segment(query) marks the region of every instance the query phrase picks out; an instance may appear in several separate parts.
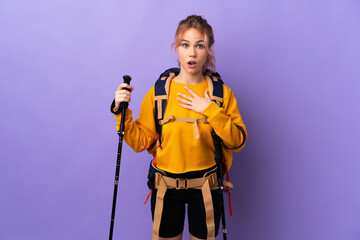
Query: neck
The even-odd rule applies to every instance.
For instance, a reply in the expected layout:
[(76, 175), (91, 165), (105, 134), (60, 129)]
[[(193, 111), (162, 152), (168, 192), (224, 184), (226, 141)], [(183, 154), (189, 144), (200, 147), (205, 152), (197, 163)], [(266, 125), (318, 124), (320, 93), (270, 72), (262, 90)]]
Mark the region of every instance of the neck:
[(189, 84), (195, 84), (203, 82), (205, 79), (205, 78), (202, 73), (203, 72), (191, 73), (187, 72), (182, 70), (180, 70), (180, 72), (176, 78), (173, 80), (175, 80), (180, 83)]

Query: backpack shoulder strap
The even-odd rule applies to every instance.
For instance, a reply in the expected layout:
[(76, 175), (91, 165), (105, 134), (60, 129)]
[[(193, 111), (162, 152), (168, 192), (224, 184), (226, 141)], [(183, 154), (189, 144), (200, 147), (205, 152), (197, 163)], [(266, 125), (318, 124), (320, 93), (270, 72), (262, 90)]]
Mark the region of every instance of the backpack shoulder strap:
[(212, 101), (213, 101), (220, 107), (224, 106), (223, 105), (223, 84), (224, 84), (220, 76), (217, 72), (213, 72), (209, 70), (207, 70), (206, 74), (206, 78), (208, 82), (209, 93)]
[(167, 106), (170, 83), (173, 78), (179, 74), (180, 70), (179, 68), (170, 68), (161, 74), (155, 84), (155, 98), (154, 96), (155, 104), (155, 120), (156, 128), (158, 135), (158, 141), (157, 145), (161, 145), (161, 141), (162, 127), (159, 122), (164, 118), (165, 112)]
[[(222, 107), (223, 105), (223, 86), (224, 84), (222, 80), (220, 75), (216, 72), (211, 72), (209, 71), (207, 72), (213, 84), (213, 96), (211, 96), (212, 100), (212, 101), (216, 102), (219, 107)], [(227, 147), (225, 144), (223, 144), (224, 148), (231, 150), (233, 150), (237, 149), (241, 147), (245, 144), (246, 139), (246, 135), (244, 129), (240, 126), (236, 124), (235, 124), (239, 129), (244, 137), (243, 141), (239, 146), (232, 148)], [(209, 91), (211, 91), (210, 88)]]

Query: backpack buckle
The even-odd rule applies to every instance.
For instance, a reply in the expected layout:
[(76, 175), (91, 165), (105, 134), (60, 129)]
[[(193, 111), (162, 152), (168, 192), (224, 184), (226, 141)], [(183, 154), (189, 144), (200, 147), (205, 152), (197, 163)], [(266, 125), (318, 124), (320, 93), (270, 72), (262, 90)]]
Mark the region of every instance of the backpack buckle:
[(188, 179), (185, 179), (177, 178), (175, 179), (176, 181), (176, 190), (184, 189), (188, 189)]
[(216, 184), (217, 183), (216, 174), (217, 173), (213, 173), (208, 176), (209, 181), (209, 185), (211, 186)]

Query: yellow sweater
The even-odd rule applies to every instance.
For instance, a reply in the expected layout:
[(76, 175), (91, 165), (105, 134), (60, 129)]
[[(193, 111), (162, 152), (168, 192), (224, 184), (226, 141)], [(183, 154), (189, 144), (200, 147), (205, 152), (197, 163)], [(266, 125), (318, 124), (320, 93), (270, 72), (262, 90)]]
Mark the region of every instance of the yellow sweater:
[[(196, 84), (184, 84), (172, 81), (170, 87), (169, 98), (164, 118), (173, 115), (176, 117), (193, 118), (202, 118), (207, 117), (208, 123), (199, 123), (198, 126), (200, 136), (198, 140), (195, 139), (193, 123), (181, 122), (171, 122), (163, 125), (162, 134), (163, 139), (162, 144), (157, 150), (157, 167), (165, 171), (175, 173), (182, 173), (206, 169), (215, 165), (215, 151), (211, 134), (213, 128), (228, 148), (234, 148), (240, 146), (245, 139), (237, 125), (243, 128), (246, 134), (246, 129), (238, 110), (236, 100), (230, 88), (224, 85), (223, 96), (224, 103), (222, 109), (213, 102), (200, 114), (190, 110), (183, 108), (179, 105), (178, 97), (177, 93), (190, 94), (186, 91), (185, 86), (191, 89), (203, 98), (208, 85), (207, 81)], [(145, 96), (142, 103), (139, 116), (134, 123), (132, 116), (132, 111), (128, 108), (126, 112), (124, 141), (135, 151), (140, 152), (146, 150), (156, 141), (157, 136), (154, 113), (155, 109), (154, 94), (154, 87), (152, 87)], [(230, 150), (223, 148), (223, 154), (229, 168), (232, 162), (232, 153)], [(121, 114), (115, 115), (118, 130), (120, 124)], [(242, 147), (234, 150), (239, 151), (244, 145)]]

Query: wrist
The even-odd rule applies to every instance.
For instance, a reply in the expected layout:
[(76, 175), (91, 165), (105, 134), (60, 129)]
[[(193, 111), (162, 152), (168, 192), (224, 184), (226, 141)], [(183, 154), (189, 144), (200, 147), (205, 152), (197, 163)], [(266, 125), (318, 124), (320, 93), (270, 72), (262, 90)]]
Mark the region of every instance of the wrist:
[(201, 113), (202, 114), (208, 117), (209, 117), (215, 113), (219, 108), (219, 107), (216, 103), (211, 101), (209, 104)]

